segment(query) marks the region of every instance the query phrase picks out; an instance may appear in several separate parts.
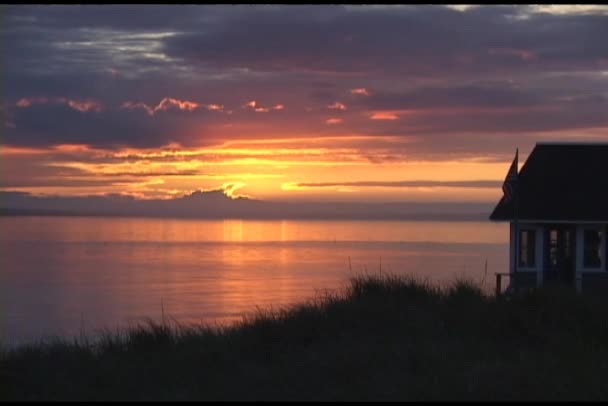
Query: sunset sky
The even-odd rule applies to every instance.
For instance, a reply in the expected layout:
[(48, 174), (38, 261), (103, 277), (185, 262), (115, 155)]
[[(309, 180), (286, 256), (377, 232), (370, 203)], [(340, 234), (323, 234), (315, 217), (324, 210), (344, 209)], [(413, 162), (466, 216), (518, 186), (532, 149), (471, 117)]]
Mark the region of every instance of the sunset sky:
[(340, 6), (324, 5), (302, 6), (216, 6), (176, 5), (24, 6), (1, 7), (1, 83), (0, 190), (64, 196), (123, 194), (149, 199), (179, 197), (197, 190), (225, 190), (228, 195), (287, 201), (337, 201), (496, 202), (502, 194), (500, 186), (518, 146), (522, 163), (537, 141), (608, 141), (608, 6)]

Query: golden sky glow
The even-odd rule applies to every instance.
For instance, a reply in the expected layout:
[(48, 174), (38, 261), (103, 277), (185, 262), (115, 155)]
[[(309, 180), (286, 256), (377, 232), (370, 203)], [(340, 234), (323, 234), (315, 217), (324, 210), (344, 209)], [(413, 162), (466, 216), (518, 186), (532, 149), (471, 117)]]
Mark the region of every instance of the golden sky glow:
[[(14, 185), (5, 189), (29, 192), (37, 194), (76, 195), (119, 193), (145, 198), (171, 198), (202, 189), (206, 190), (222, 188), (230, 195), (245, 195), (256, 198), (274, 200), (413, 201), (490, 201), (500, 196), (500, 188), (482, 187), (450, 186), (448, 182), (500, 180), (504, 176), (506, 163), (473, 158), (456, 160), (408, 160), (407, 148), (403, 140), (390, 137), (351, 136), (347, 137), (268, 139), (237, 141), (201, 148), (182, 148), (176, 145), (159, 149), (144, 149), (128, 148), (121, 150), (96, 149), (82, 145), (62, 145), (45, 149), (10, 147), (3, 148), (0, 153), (5, 166), (9, 169), (21, 165), (24, 177), (21, 187), (18, 173)], [(390, 183), (405, 181), (442, 181), (448, 185), (423, 185), (405, 186)], [(353, 180), (372, 183), (359, 186), (349, 185)], [(333, 184), (330, 186), (309, 186), (319, 182)]]

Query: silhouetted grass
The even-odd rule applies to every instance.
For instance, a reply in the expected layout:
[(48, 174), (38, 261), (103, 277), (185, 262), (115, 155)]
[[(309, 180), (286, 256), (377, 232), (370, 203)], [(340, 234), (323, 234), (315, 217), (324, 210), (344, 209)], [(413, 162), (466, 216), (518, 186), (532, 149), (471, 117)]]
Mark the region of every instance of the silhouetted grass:
[(319, 296), (299, 305), (274, 311), (260, 309), (232, 327), (182, 326), (174, 322), (161, 324), (150, 322), (123, 331), (102, 333), (95, 339), (56, 340), (2, 350), (0, 357), (0, 400), (528, 400), (608, 400), (608, 298), (579, 296), (570, 291), (542, 290), (515, 297), (490, 298), (471, 282), (459, 281), (445, 289), (409, 278), (386, 275), (356, 277), (343, 292)]

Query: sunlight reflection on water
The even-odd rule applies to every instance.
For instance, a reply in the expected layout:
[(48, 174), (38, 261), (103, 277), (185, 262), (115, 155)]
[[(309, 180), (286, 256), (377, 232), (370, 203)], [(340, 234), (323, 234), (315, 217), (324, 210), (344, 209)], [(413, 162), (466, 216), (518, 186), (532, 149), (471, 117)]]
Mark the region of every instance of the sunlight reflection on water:
[(71, 336), (104, 328), (112, 329), (149, 318), (160, 320), (163, 308), (165, 316), (185, 323), (202, 321), (228, 323), (259, 307), (279, 307), (310, 298), (317, 292), (344, 287), (349, 277), (366, 272), (406, 273), (444, 283), (464, 276), (479, 282), (483, 277), (487, 259), (487, 288), (492, 290), (492, 274), (508, 268), (507, 225), (484, 222), (336, 221), (271, 221), (61, 217), (2, 217), (0, 221), (0, 336), (5, 344), (28, 341), (52, 335)]

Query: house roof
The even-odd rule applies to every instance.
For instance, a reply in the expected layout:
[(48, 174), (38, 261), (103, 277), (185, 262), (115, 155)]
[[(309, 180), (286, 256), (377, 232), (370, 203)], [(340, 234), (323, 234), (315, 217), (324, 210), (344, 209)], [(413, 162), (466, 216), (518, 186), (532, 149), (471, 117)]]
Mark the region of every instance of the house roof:
[[(533, 150), (519, 172), (519, 193), (518, 220), (558, 221), (591, 221), (608, 222), (608, 143), (583, 144), (579, 143), (537, 143)], [(503, 196), (490, 216), (490, 220), (507, 221), (514, 219), (514, 199), (505, 204)]]

